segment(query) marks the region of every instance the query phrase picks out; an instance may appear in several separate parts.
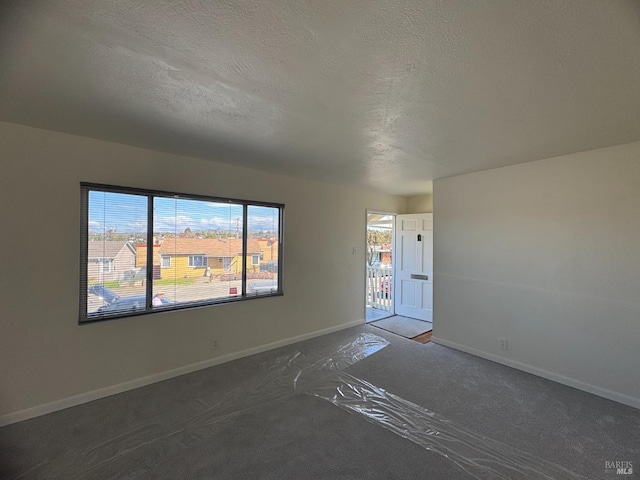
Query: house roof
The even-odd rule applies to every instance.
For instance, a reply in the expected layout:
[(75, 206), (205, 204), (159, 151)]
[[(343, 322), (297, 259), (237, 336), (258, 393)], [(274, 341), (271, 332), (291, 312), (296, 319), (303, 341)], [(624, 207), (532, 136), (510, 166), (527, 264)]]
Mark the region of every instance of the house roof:
[(260, 238), (262, 239), (258, 239), (259, 244), (269, 246), (278, 244), (278, 239), (274, 238), (270, 239), (266, 238)]
[[(169, 238), (164, 240), (159, 250), (159, 254), (184, 254), (203, 255), (209, 257), (216, 257), (235, 256), (241, 254), (242, 250), (242, 239), (229, 238), (225, 239)], [(248, 237), (247, 254), (259, 254), (261, 250), (257, 239)]]
[[(127, 241), (90, 241), (88, 244), (88, 258), (106, 258), (113, 259), (129, 242)], [(135, 255), (135, 249), (129, 244), (130, 251)]]

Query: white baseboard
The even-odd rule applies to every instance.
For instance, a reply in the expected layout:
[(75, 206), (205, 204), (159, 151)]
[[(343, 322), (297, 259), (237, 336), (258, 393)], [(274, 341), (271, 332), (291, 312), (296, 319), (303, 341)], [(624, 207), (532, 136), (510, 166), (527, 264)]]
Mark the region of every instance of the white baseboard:
[(640, 408), (640, 399), (596, 386), (568, 377), (542, 369), (470, 347), (437, 337), (432, 337), (431, 341), (438, 344), (445, 346), (489, 360), (550, 380), (611, 400), (636, 408)]
[(156, 374), (95, 390), (34, 407), (18, 411), (0, 416), (0, 427), (61, 410), (144, 386), (232, 361), (241, 358), (328, 334), (352, 327), (365, 324), (366, 320), (362, 319), (293, 337), (280, 340), (241, 351), (228, 354)]

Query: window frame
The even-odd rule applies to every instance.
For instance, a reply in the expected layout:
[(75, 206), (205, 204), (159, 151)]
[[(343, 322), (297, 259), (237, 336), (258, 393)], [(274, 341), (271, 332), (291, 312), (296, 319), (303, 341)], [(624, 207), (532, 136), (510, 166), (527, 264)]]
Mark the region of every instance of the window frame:
[(100, 274), (105, 274), (112, 273), (113, 270), (112, 267), (113, 260), (111, 259), (101, 258), (99, 264), (100, 262)]
[[(172, 268), (171, 264), (172, 262), (171, 261), (172, 257), (169, 255), (161, 255), (161, 268), (166, 268), (164, 269)], [(168, 265), (165, 265), (165, 260), (168, 260)]]
[[(251, 266), (259, 266), (260, 264), (260, 259), (261, 255), (259, 254), (253, 254), (251, 255), (252, 259), (251, 262)], [(257, 261), (258, 262), (254, 261), (257, 257)]]
[[(284, 284), (283, 265), (284, 249), (285, 205), (280, 203), (248, 200), (197, 194), (191, 194), (85, 182), (80, 182), (80, 253), (79, 298), (79, 324), (88, 324), (122, 318), (126, 318), (172, 311), (221, 305), (243, 301), (284, 295)], [(146, 268), (145, 287), (146, 307), (144, 311), (135, 311), (93, 316), (87, 312), (88, 294), (87, 288), (89, 221), (89, 193), (92, 191), (138, 195), (147, 197), (146, 266), (153, 265), (154, 249), (147, 246), (153, 245), (154, 227), (154, 198), (159, 197), (241, 205), (243, 209), (243, 220), (242, 239), (243, 249), (241, 294), (236, 296), (190, 302), (183, 302), (160, 309), (152, 307), (154, 268)], [(265, 207), (278, 209), (278, 287), (275, 292), (263, 295), (248, 295), (247, 275), (249, 266), (247, 261), (248, 231), (248, 214), (250, 206)], [(208, 260), (206, 266), (194, 268), (207, 268)], [(160, 268), (171, 268), (162, 266), (162, 259)]]
[[(208, 260), (206, 256), (204, 255), (189, 255), (188, 262), (188, 267), (191, 268), (206, 268), (208, 265)], [(201, 264), (197, 265), (195, 259), (197, 258), (201, 259)]]
[(223, 271), (228, 272), (231, 270), (231, 267), (233, 263), (233, 258), (235, 257), (223, 256), (222, 259), (222, 265)]

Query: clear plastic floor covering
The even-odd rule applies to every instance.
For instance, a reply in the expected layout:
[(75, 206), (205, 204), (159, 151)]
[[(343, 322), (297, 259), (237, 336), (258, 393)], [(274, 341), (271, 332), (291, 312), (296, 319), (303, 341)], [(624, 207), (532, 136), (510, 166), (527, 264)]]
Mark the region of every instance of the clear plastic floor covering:
[[(279, 402), (296, 395), (309, 395), (326, 401), (369, 422), (386, 429), (444, 458), (468, 477), (479, 479), (547, 479), (559, 480), (584, 478), (559, 466), (478, 434), (426, 408), (403, 399), (345, 371), (350, 366), (384, 348), (388, 343), (384, 338), (364, 332), (336, 349), (304, 354), (299, 351), (279, 358), (253, 379), (243, 382), (216, 403), (195, 414), (177, 422), (168, 429), (166, 425), (150, 422), (100, 444), (87, 447), (80, 455), (73, 459), (53, 459), (35, 466), (31, 470), (32, 475), (39, 470), (56, 473), (53, 478), (83, 478), (108, 466), (111, 471), (118, 470), (118, 465), (126, 465), (135, 457), (137, 449), (150, 448), (168, 454), (200, 444), (213, 436), (216, 424), (271, 402)], [(123, 471), (121, 478), (126, 478), (127, 472)]]

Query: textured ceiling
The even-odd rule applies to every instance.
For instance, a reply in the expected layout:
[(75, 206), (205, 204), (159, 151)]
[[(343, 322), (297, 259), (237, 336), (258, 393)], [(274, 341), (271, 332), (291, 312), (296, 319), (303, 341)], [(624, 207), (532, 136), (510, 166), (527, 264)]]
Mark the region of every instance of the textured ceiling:
[(407, 195), (428, 192), (431, 179), (640, 140), (640, 2), (619, 0), (489, 0), (485, 1), (379, 0), (186, 1), (152, 0), (27, 0), (2, 2), (0, 9), (0, 120), (317, 179), (365, 185), (390, 193)]

